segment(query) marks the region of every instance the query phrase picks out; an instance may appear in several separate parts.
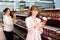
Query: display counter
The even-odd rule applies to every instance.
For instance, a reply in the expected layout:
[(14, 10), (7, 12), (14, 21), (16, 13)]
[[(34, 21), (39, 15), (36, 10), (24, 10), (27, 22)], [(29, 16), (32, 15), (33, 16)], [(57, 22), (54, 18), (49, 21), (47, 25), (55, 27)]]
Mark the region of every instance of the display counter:
[[(48, 25), (45, 26), (43, 30), (45, 31), (43, 32), (42, 37), (43, 37), (47, 39), (50, 40), (50, 39), (53, 40), (54, 39), (54, 40), (60, 40), (60, 28), (52, 27), (52, 26), (48, 26)], [(22, 38), (25, 39), (27, 34), (27, 28), (26, 28), (26, 25), (24, 24), (25, 22), (23, 21), (23, 23), (21, 21), (20, 22), (19, 21), (13, 25), (15, 25), (15, 31), (14, 31), (16, 34), (20, 35)], [(20, 31), (22, 31), (20, 32)], [(20, 33), (22, 33), (20, 34)], [(22, 24), (23, 24), (23, 25)], [(16, 31), (16, 32), (15, 31)]]
[[(60, 15), (60, 9), (51, 9), (47, 10), (49, 9), (46, 9), (42, 10), (42, 11), (40, 15), (40, 18), (45, 17), (47, 17), (48, 18), (47, 23), (43, 30), (45, 31), (43, 33), (42, 36), (43, 37), (49, 40), (60, 40), (60, 18), (59, 13)], [(15, 22), (14, 25), (15, 29), (14, 27), (14, 33), (17, 35), (19, 35), (17, 36), (23, 38), (21, 39), (26, 39), (27, 33), (28, 32), (25, 24), (25, 19), (27, 16), (25, 13), (27, 12), (18, 12), (17, 14), (16, 12), (17, 20), (18, 20), (16, 24)]]

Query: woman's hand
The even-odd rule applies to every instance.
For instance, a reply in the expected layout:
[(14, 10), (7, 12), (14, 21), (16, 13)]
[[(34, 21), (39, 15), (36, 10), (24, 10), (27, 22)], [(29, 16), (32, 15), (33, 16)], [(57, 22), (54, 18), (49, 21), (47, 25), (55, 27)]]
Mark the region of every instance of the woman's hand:
[(13, 22), (17, 22), (18, 21), (13, 19), (12, 18)]
[(17, 20), (13, 21), (16, 22), (17, 22)]
[(34, 27), (34, 29), (39, 28), (43, 28), (46, 24), (46, 22), (45, 21), (37, 23)]
[(12, 23), (14, 20), (15, 19), (11, 19)]
[(34, 27), (34, 29), (36, 29), (40, 27), (40, 23), (37, 23)]
[(45, 26), (46, 23), (44, 22), (40, 22), (42, 23), (40, 24)]

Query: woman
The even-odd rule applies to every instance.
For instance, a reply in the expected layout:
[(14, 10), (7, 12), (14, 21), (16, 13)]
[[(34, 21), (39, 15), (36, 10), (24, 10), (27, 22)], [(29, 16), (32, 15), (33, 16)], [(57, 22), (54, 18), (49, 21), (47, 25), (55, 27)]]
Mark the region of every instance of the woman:
[(39, 12), (38, 7), (34, 5), (30, 8), (29, 13), (29, 17), (25, 18), (27, 19), (25, 20), (28, 31), (26, 40), (41, 40), (41, 35), (43, 31), (44, 30), (39, 30), (42, 29), (44, 28), (42, 27), (41, 26), (41, 22), (44, 26), (44, 23), (40, 21), (42, 20), (38, 18)]
[(4, 29), (4, 33), (5, 35), (7, 40), (13, 40), (13, 27), (14, 29), (13, 24), (13, 20), (10, 15), (10, 9), (8, 8), (4, 8), (6, 9), (2, 12), (5, 12), (5, 16), (4, 14), (3, 19), (4, 28), (3, 31)]

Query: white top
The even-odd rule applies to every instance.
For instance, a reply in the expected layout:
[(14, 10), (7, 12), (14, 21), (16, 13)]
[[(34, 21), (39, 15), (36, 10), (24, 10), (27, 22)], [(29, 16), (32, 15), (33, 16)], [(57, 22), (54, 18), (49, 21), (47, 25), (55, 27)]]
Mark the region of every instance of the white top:
[(7, 17), (9, 16), (4, 15), (3, 18), (4, 27), (4, 31), (8, 31), (9, 32), (13, 31), (14, 26), (13, 28), (13, 22), (11, 16)]
[(43, 33), (39, 30), (39, 28), (34, 29), (35, 25), (41, 21), (39, 18), (36, 18), (35, 21), (32, 17), (28, 17), (28, 19), (27, 17), (25, 21), (28, 31), (27, 35), (26, 40), (41, 40), (41, 35), (39, 35)]
[(27, 28), (30, 29), (28, 28), (33, 28), (35, 25), (41, 21), (39, 18), (38, 19), (37, 17), (35, 22), (32, 17), (28, 17), (27, 19), (26, 17), (26, 22), (25, 20)]

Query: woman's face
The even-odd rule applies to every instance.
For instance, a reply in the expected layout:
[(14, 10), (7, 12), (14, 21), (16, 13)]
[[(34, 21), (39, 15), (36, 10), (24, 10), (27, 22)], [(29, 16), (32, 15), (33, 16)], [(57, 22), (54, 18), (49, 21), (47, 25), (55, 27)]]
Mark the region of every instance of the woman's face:
[(9, 16), (10, 14), (10, 10), (7, 10), (7, 12), (6, 12)]
[(35, 9), (31, 11), (33, 16), (35, 16), (36, 17), (38, 13), (38, 12), (37, 8), (33, 8)]

